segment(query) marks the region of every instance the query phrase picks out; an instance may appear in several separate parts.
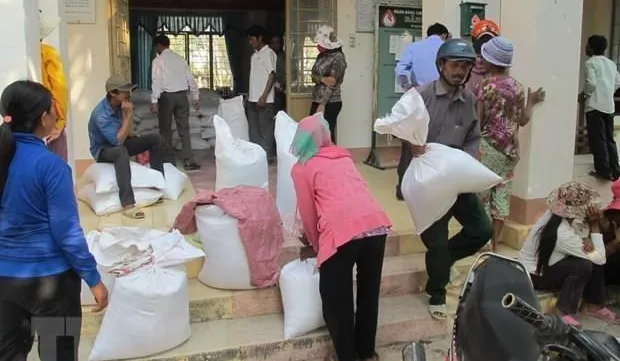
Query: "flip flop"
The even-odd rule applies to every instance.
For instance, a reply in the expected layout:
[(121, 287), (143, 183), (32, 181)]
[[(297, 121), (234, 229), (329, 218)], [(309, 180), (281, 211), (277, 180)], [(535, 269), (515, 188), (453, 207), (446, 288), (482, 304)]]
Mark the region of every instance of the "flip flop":
[(619, 325), (620, 323), (620, 319), (618, 319), (616, 313), (612, 311), (606, 307), (604, 307), (594, 312), (582, 311), (583, 314), (587, 316), (599, 319), (611, 324), (615, 325)]
[(445, 304), (441, 305), (428, 305), (428, 310), (431, 316), (436, 320), (441, 321), (445, 321), (448, 319), (448, 315), (447, 308)]
[(143, 211), (139, 208), (134, 206), (130, 208), (122, 210), (122, 214), (130, 218), (135, 219), (144, 219), (145, 215)]
[(573, 317), (570, 315), (565, 315), (561, 317), (561, 318), (563, 322), (571, 326), (578, 327), (576, 328), (580, 328), (582, 327), (579, 321), (578, 321)]

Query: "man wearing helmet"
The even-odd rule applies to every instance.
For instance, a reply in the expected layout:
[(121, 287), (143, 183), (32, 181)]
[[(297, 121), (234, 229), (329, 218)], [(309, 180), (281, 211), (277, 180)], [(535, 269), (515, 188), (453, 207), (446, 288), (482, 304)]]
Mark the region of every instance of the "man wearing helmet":
[[(461, 39), (451, 39), (445, 41), (437, 53), (436, 65), (440, 75), (440, 79), (418, 88), (427, 108), (430, 118), (427, 142), (438, 143), (461, 149), (473, 157), (477, 157), (481, 137), (480, 126), (475, 105), (476, 101), (474, 95), (464, 88), (477, 57), (473, 47), (467, 42)], [(451, 266), (457, 261), (474, 254), (488, 242), (492, 234), (491, 223), (477, 195), (472, 193), (460, 194), (455, 203), (448, 213), (421, 234), (421, 238), (427, 249), (426, 258), (426, 266), (429, 277), (426, 287), (426, 292), (430, 296), (429, 311), (435, 319), (447, 319), (445, 286), (449, 283)], [(462, 226), (462, 231), (448, 240), (448, 225), (452, 216), (456, 218)], [(420, 157), (425, 151), (427, 146), (412, 146), (412, 157)]]

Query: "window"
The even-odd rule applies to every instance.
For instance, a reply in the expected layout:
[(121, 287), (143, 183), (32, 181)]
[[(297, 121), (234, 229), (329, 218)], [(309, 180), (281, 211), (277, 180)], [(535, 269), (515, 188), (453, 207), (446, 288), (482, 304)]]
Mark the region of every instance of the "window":
[(318, 54), (314, 40), (316, 30), (322, 25), (329, 25), (336, 27), (335, 21), (336, 13), (336, 0), (290, 0), (289, 13), (287, 28), (287, 43), (290, 49), (287, 54), (289, 63), (289, 73), (287, 78), (290, 79), (289, 86), (289, 93), (304, 94), (310, 93), (314, 85), (311, 78), (311, 71)]
[(191, 29), (187, 28), (183, 29), (186, 33), (175, 35), (169, 33), (167, 28), (164, 26), (157, 30), (170, 38), (170, 49), (188, 61), (191, 70), (196, 79), (199, 88), (209, 88), (215, 90), (221, 90), (232, 89), (233, 85), (233, 78), (228, 57), (227, 47), (225, 37), (213, 32), (197, 35), (191, 34)]

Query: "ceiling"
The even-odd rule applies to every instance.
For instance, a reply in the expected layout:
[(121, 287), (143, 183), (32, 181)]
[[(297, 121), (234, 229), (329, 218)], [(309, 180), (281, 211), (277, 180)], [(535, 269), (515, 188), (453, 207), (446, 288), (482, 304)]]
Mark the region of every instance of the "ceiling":
[(157, 9), (161, 9), (185, 11), (189, 10), (202, 11), (247, 11), (254, 10), (277, 11), (284, 11), (285, 0), (197, 0), (129, 0), (130, 8)]

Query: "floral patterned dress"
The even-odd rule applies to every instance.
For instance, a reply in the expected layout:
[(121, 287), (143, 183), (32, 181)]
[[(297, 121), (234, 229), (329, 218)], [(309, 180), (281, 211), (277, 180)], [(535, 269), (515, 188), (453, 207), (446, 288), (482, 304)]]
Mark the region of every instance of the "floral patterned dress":
[(476, 93), (478, 100), (484, 106), (484, 119), (480, 119), (482, 138), (480, 148), (480, 161), (491, 170), (504, 179), (502, 183), (480, 194), (481, 199), (489, 215), (494, 219), (502, 220), (509, 215), (513, 172), (519, 159), (519, 143), (518, 139), (519, 123), (525, 110), (525, 95), (523, 87), (517, 80), (508, 76), (492, 76), (482, 80), (477, 88)]

